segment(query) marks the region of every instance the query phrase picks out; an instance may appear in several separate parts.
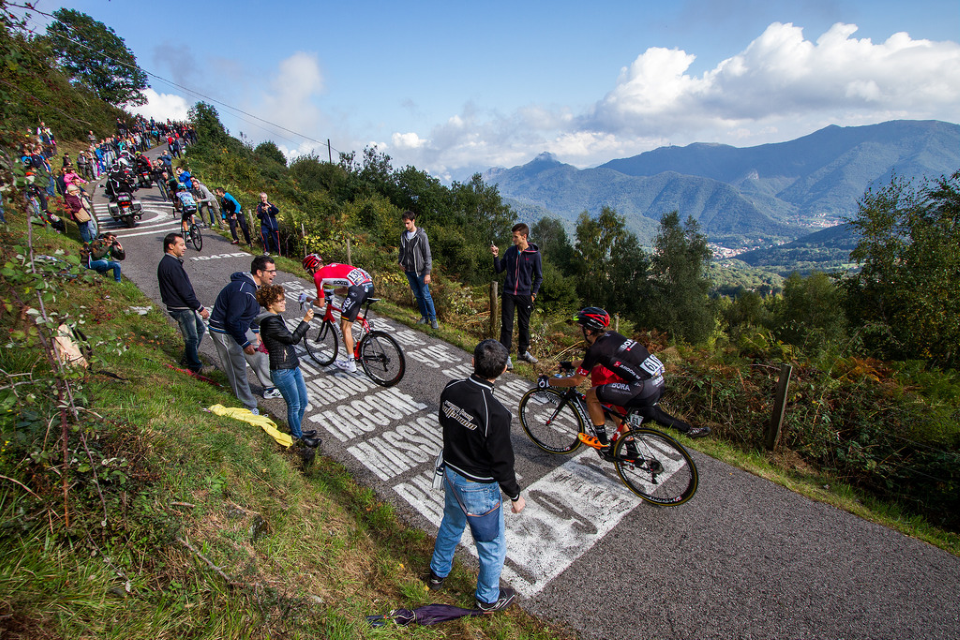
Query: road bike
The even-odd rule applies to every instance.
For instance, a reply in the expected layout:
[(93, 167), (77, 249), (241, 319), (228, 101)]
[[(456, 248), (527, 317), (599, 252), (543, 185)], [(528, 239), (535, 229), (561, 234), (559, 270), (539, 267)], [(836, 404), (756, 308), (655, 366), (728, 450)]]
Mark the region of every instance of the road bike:
[[(625, 421), (631, 428), (620, 436), (609, 447), (597, 449), (600, 457), (613, 463), (620, 478), (631, 491), (645, 501), (661, 506), (678, 506), (693, 497), (698, 487), (698, 471), (692, 457), (680, 443), (663, 432), (641, 426), (643, 419), (636, 408), (628, 408), (624, 411), (612, 405), (603, 404), (604, 415)], [(522, 428), (537, 447), (552, 454), (569, 454), (577, 450), (585, 440), (596, 448), (596, 433), (587, 413), (585, 396), (574, 388), (533, 388), (520, 399), (519, 415)], [(562, 363), (562, 368), (571, 372), (570, 363)]]
[[(363, 304), (362, 310), (353, 326), (353, 335), (355, 340), (354, 357), (361, 365), (366, 375), (378, 385), (388, 387), (395, 385), (401, 380), (405, 372), (405, 359), (402, 349), (395, 339), (385, 332), (373, 329), (372, 321), (367, 320), (370, 305), (380, 300), (379, 298), (369, 298)], [(339, 327), (339, 316), (342, 309), (334, 304), (332, 291), (327, 291), (325, 295), (327, 303), (319, 328), (309, 330), (303, 341), (307, 352), (320, 366), (326, 367), (333, 363), (337, 357), (342, 339), (342, 333)]]
[(185, 239), (191, 242), (196, 250), (201, 251), (203, 242), (201, 231), (199, 225), (193, 220), (191, 220), (190, 224), (185, 234)]

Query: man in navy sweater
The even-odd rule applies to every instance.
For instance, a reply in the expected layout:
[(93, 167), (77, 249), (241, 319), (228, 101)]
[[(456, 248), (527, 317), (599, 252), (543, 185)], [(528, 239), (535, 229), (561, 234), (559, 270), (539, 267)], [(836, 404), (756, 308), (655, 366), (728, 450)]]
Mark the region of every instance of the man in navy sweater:
[(185, 352), (180, 364), (195, 373), (202, 373), (202, 364), (198, 355), (198, 348), (206, 329), (201, 319), (209, 319), (210, 313), (198, 300), (188, 276), (183, 267), (183, 258), (186, 248), (183, 236), (175, 233), (170, 233), (164, 239), (163, 245), (165, 253), (158, 267), (157, 274), (162, 302), (166, 305), (168, 313), (178, 324), (185, 343)]
[[(210, 332), (223, 367), (236, 397), (254, 414), (258, 414), (257, 402), (250, 389), (246, 372), (247, 361), (243, 354), (256, 355), (256, 343), (251, 341), (246, 335), (253, 321), (260, 312), (260, 306), (255, 297), (258, 287), (271, 284), (277, 271), (273, 260), (265, 256), (258, 256), (252, 260), (250, 273), (238, 272), (231, 275), (231, 282), (219, 293), (210, 318)], [(261, 380), (262, 385), (268, 381)]]
[[(538, 361), (529, 351), (530, 338), (529, 323), (533, 306), (543, 279), (541, 257), (537, 246), (528, 242), (529, 227), (521, 222), (512, 228), (512, 236), (513, 246), (506, 250), (503, 260), (499, 259), (499, 248), (492, 244), (490, 248), (494, 258), (494, 267), (497, 274), (506, 271), (501, 306), (501, 329), (500, 342), (510, 353), (512, 342), (514, 309), (516, 309), (519, 329), (518, 344), (518, 359), (534, 364)], [(512, 360), (508, 358), (507, 369), (512, 370)]]

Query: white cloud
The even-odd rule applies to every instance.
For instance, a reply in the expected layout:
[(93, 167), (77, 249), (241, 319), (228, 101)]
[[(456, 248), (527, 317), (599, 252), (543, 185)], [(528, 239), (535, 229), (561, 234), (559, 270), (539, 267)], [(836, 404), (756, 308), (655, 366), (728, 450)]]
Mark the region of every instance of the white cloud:
[[(325, 88), (320, 63), (315, 53), (298, 52), (281, 61), (268, 81), (259, 83), (259, 93), (254, 100), (254, 106), (245, 109), (262, 119), (303, 135), (311, 135), (322, 129), (323, 115), (314, 101)], [(301, 144), (297, 136), (287, 131), (270, 127), (260, 120), (239, 123), (245, 134), (256, 140), (272, 140), (278, 144), (299, 145), (299, 149), (313, 149), (320, 144), (312, 142)]]
[(893, 119), (936, 119), (956, 122), (960, 107), (960, 43), (915, 40), (905, 33), (896, 33), (880, 43), (854, 38), (856, 25), (837, 23), (813, 42), (804, 38), (802, 29), (791, 24), (773, 23), (741, 52), (698, 75), (688, 73), (696, 55), (677, 49), (649, 48), (621, 71), (615, 86), (585, 113), (574, 115), (568, 109), (529, 105), (510, 114), (482, 111), (473, 103), (429, 132), (394, 133), (391, 154), (402, 164), (410, 163), (439, 175), (525, 163), (543, 151), (551, 151), (562, 161), (582, 167), (668, 145), (704, 141), (749, 146), (799, 137), (831, 124), (850, 126), (872, 124)]
[(158, 120), (164, 121), (168, 119), (176, 121), (181, 120), (186, 120), (190, 104), (181, 96), (174, 94), (160, 94), (151, 88), (147, 88), (143, 92), (148, 101), (145, 105), (127, 108), (128, 111), (136, 115), (141, 115), (148, 119), (152, 117)]
[(585, 119), (585, 126), (595, 130), (645, 134), (666, 132), (721, 131), (729, 127), (773, 120), (832, 116), (835, 120), (877, 114), (877, 122), (896, 112), (912, 118), (955, 119), (960, 105), (960, 44), (911, 39), (907, 33), (896, 33), (881, 44), (852, 37), (858, 27), (838, 22), (814, 42), (803, 39), (802, 29), (791, 24), (773, 23), (741, 53), (720, 63), (697, 78), (686, 73), (694, 57), (677, 50), (649, 49), (621, 73), (616, 87), (595, 105), (594, 112)]

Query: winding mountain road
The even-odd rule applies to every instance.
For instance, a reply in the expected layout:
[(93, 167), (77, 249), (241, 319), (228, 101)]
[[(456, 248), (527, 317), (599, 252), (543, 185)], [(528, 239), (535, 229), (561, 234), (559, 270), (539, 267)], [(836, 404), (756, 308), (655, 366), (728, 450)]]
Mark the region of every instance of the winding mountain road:
[[(690, 502), (675, 509), (646, 505), (624, 488), (610, 464), (601, 463), (591, 449), (569, 457), (548, 455), (529, 443), (515, 418), (513, 440), (527, 508), (520, 516), (507, 512), (508, 557), (503, 579), (522, 594), (521, 605), (531, 613), (571, 626), (583, 638), (929, 639), (960, 639), (960, 559), (924, 543), (802, 496), (694, 451), (700, 474), (700, 490)], [(394, 505), (409, 523), (435, 534), (442, 510), (442, 494), (431, 490), (432, 459), (440, 444), (437, 416), (439, 392), (448, 380), (469, 375), (470, 353), (389, 320), (377, 318), (377, 327), (390, 330), (403, 345), (407, 359), (406, 377), (393, 389), (376, 388), (362, 373), (346, 374), (331, 367), (321, 371), (305, 356), (303, 370), (313, 399), (304, 426), (322, 431), (324, 453), (343, 463), (358, 479)], [(144, 206), (144, 220), (133, 229), (115, 228), (127, 252), (122, 272), (162, 308), (156, 277), (164, 235), (180, 226), (154, 188), (137, 193)], [(251, 256), (212, 232), (206, 233), (202, 253), (188, 248), (184, 265), (203, 304), (211, 305), (232, 272), (249, 269)], [(508, 374), (497, 383), (496, 394), (513, 413), (529, 382)], [(275, 282), (284, 285), (292, 298), (313, 286), (299, 274), (279, 273)], [(114, 228), (99, 190), (94, 204), (103, 229)], [(276, 416), (286, 416), (283, 400), (268, 400), (260, 405)], [(209, 362), (218, 363), (213, 344), (205, 337), (200, 349)], [(460, 557), (471, 564), (473, 545), (468, 543)], [(251, 372), (251, 388), (261, 390)], [(293, 304), (287, 320), (297, 318)]]

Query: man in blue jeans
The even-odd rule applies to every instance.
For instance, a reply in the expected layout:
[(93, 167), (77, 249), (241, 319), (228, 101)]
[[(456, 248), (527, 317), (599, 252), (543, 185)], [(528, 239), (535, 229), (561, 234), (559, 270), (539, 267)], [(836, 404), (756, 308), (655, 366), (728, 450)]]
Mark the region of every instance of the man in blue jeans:
[(501, 491), (512, 499), (512, 512), (519, 514), (525, 506), (514, 468), (514, 456), (510, 436), (511, 413), (492, 395), (495, 379), (505, 372), (508, 354), (506, 348), (496, 340), (485, 340), (475, 347), (473, 362), (474, 374), (468, 379), (450, 382), (441, 393), (439, 419), (443, 432), (443, 452), (445, 495), (444, 512), (430, 566), (428, 585), (432, 590), (440, 589), (452, 566), (455, 551), (468, 521), (467, 516), (486, 514), (484, 524), (470, 523), (478, 554), (480, 568), (476, 593), (476, 607), (485, 613), (492, 613), (509, 607), (516, 598), (516, 591), (499, 587), (499, 579), (506, 556), (506, 544)]
[(198, 353), (198, 348), (206, 329), (203, 321), (209, 318), (210, 312), (198, 301), (191, 283), (183, 267), (183, 256), (187, 250), (182, 234), (170, 233), (163, 240), (164, 255), (157, 270), (161, 298), (172, 318), (177, 321), (184, 339), (185, 349), (181, 364), (195, 373), (201, 373), (203, 369)]
[(401, 215), (405, 230), (401, 235), (399, 254), (399, 263), (404, 271), (417, 302), (421, 317), (416, 324), (430, 324), (433, 329), (439, 329), (434, 303), (429, 288), (431, 282), (432, 258), (429, 242), (426, 233), (422, 227), (417, 227), (415, 223), (416, 214), (411, 211), (406, 211)]
[(99, 273), (104, 274), (112, 270), (115, 282), (121, 282), (121, 266), (119, 262), (125, 258), (125, 252), (116, 235), (111, 232), (105, 232), (84, 247), (82, 254), (85, 254), (86, 267)]

